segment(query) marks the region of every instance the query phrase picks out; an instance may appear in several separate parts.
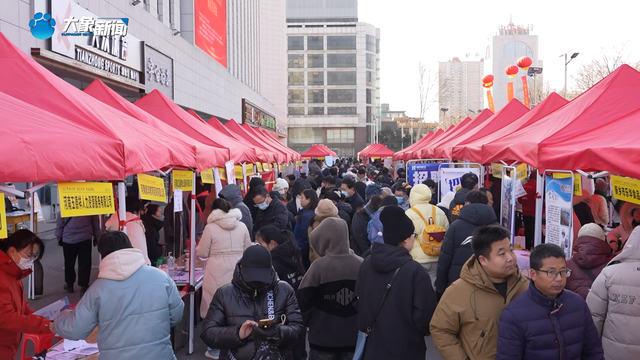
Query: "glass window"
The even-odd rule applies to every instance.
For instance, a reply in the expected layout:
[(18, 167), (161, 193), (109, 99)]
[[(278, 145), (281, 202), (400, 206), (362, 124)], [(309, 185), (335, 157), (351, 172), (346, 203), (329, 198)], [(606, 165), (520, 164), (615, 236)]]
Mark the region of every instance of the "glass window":
[(366, 56), (366, 65), (367, 69), (376, 69), (376, 56), (372, 54), (367, 53)]
[(302, 90), (288, 90), (288, 103), (304, 103), (304, 90), (300, 89)]
[(308, 54), (307, 56), (307, 60), (308, 68), (323, 68), (324, 66), (324, 55), (322, 54)]
[(356, 107), (329, 107), (328, 110), (328, 115), (356, 115), (357, 111)]
[(354, 140), (354, 129), (327, 129), (327, 143), (352, 143)]
[(372, 123), (373, 118), (372, 113), (372, 107), (367, 106), (366, 109), (366, 123)]
[(366, 35), (366, 50), (372, 52), (376, 52), (377, 42), (375, 37), (370, 35)]
[(288, 85), (291, 86), (304, 86), (304, 72), (300, 71), (294, 72), (296, 71), (291, 71), (289, 72), (288, 73)]
[(369, 86), (374, 86), (374, 77), (373, 72), (367, 71), (366, 74), (366, 85)]
[[(301, 143), (306, 143), (310, 144), (323, 142), (323, 128), (296, 128), (288, 127), (288, 142), (300, 144)], [(307, 147), (302, 151), (309, 149)]]
[(356, 103), (356, 89), (328, 89), (328, 103)]
[(304, 50), (304, 37), (302, 36), (289, 36), (288, 39), (288, 50)]
[(304, 107), (288, 107), (288, 115), (304, 115)]
[(319, 89), (321, 90), (308, 90), (308, 103), (324, 103), (324, 89)]
[(308, 110), (308, 115), (323, 115), (325, 114), (324, 107), (309, 107)]
[(501, 51), (501, 57), (511, 58), (512, 57), (518, 58), (524, 56), (533, 57), (533, 53), (530, 47), (525, 43), (521, 41), (512, 41), (506, 44), (505, 44)]
[(324, 85), (324, 72), (308, 72), (307, 80), (309, 86), (316, 85)]
[(356, 50), (356, 36), (327, 36), (327, 50)]
[(289, 55), (288, 56), (288, 68), (303, 68), (304, 66), (304, 55), (300, 54), (291, 54)]
[(372, 104), (372, 98), (374, 97), (373, 94), (374, 90), (370, 89), (366, 89), (366, 103), (368, 104)]
[(307, 50), (323, 50), (324, 48), (324, 37), (322, 36), (308, 36), (307, 39)]
[(327, 75), (327, 85), (356, 85), (356, 71), (348, 71), (334, 72), (330, 71)]
[(327, 67), (334, 68), (352, 67), (356, 67), (356, 54), (327, 54)]

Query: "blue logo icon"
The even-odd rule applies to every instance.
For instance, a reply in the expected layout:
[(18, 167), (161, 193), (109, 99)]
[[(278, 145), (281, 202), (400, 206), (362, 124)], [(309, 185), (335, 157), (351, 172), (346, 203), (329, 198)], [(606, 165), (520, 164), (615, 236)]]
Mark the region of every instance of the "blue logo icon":
[(35, 38), (43, 40), (49, 39), (54, 34), (56, 22), (52, 18), (50, 14), (46, 13), (43, 15), (40, 11), (34, 15), (33, 20), (30, 20), (29, 25), (32, 34)]

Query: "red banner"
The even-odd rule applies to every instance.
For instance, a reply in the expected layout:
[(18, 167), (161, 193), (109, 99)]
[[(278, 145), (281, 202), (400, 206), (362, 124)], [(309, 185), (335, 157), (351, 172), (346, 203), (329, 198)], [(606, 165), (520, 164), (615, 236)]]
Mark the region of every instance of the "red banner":
[(514, 89), (513, 82), (508, 82), (507, 85), (507, 90), (508, 102), (510, 102), (514, 97)]
[(272, 191), (273, 187), (275, 184), (275, 171), (267, 171), (260, 173), (261, 177), (265, 182), (265, 187), (269, 192)]
[(495, 113), (494, 104), (492, 95), (491, 90), (487, 90), (486, 94), (487, 96), (488, 105), (490, 110)]
[(194, 4), (195, 38), (195, 44), (206, 53), (222, 65), (227, 67), (227, 29), (226, 6), (226, 0), (195, 0)]
[(528, 85), (527, 80), (527, 76), (522, 76), (523, 86), (524, 101), (524, 105), (528, 108), (530, 108), (530, 99)]

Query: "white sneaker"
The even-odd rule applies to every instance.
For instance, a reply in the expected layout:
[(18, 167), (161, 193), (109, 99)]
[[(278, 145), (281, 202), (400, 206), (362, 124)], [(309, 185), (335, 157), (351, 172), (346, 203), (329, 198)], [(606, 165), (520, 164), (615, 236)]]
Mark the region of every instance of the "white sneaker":
[(214, 349), (216, 350), (209, 350), (205, 352), (205, 357), (212, 359), (218, 360), (219, 358), (220, 350)]

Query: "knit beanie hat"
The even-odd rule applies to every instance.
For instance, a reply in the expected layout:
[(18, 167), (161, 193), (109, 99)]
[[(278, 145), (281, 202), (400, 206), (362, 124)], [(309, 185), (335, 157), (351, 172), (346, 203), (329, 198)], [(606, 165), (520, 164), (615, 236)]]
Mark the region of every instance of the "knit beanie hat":
[(383, 227), (383, 239), (385, 244), (396, 246), (401, 242), (407, 239), (414, 233), (415, 229), (413, 222), (411, 220), (400, 207), (394, 206), (388, 206), (383, 209), (380, 215), (380, 220)]
[(589, 223), (584, 225), (580, 228), (580, 229), (578, 233), (578, 238), (585, 236), (589, 236), (597, 238), (605, 241), (605, 237), (603, 229), (597, 224), (593, 223)]
[(276, 185), (278, 185), (282, 188), (285, 189), (289, 189), (289, 185), (287, 181), (285, 179), (279, 178), (277, 179), (276, 180)]
[(382, 187), (378, 184), (375, 183), (368, 185), (365, 190), (366, 199), (370, 199), (372, 196), (377, 195), (382, 195)]
[(325, 218), (330, 217), (334, 217), (338, 215), (338, 208), (334, 205), (332, 201), (328, 199), (323, 199), (321, 200), (320, 200), (315, 210), (315, 215), (319, 217)]

